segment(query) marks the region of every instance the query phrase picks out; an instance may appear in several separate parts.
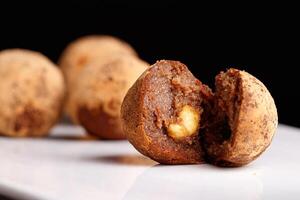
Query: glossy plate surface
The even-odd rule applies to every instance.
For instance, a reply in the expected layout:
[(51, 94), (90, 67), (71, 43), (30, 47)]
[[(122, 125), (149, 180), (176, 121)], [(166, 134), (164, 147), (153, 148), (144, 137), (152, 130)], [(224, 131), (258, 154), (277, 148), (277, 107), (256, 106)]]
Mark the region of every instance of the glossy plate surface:
[(80, 128), (74, 126), (58, 125), (52, 131), (51, 137), (40, 139), (14, 139), (0, 136), (0, 195), (14, 199), (30, 199), (71, 200), (84, 199), (125, 200), (170, 199), (174, 200), (181, 199), (189, 200), (200, 199), (280, 199), (300, 199), (300, 130), (289, 126), (280, 125), (269, 149), (258, 159), (246, 167), (238, 168), (219, 168), (208, 165), (163, 166), (142, 156), (126, 141), (107, 141), (93, 140), (84, 136), (84, 131)]

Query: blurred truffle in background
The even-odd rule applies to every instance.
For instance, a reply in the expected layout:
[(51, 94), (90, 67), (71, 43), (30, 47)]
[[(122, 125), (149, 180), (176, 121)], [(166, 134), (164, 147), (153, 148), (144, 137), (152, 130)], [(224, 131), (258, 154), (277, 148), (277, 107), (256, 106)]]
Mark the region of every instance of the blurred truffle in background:
[(134, 49), (127, 43), (115, 37), (103, 35), (93, 35), (80, 38), (68, 45), (61, 57), (59, 63), (65, 77), (68, 91), (65, 109), (66, 114), (71, 118), (72, 122), (82, 125), (89, 134), (104, 139), (126, 139), (121, 127), (120, 116), (120, 112), (121, 104), (128, 90), (136, 80), (146, 69), (149, 65), (140, 59)]
[(130, 45), (119, 39), (111, 36), (103, 35), (92, 35), (88, 36), (85, 36), (78, 39), (68, 45), (62, 54), (59, 61), (59, 65), (62, 70), (66, 80), (68, 89), (73, 85), (81, 71), (89, 62), (97, 60), (99, 62), (105, 63), (111, 59), (123, 54), (125, 55), (136, 56), (137, 54), (133, 48)]
[(47, 135), (50, 129), (58, 120), (61, 113), (65, 91), (65, 87), (62, 73), (60, 71), (50, 60), (41, 54), (33, 51), (20, 49), (9, 49), (0, 52), (0, 135), (19, 137), (23, 137), (30, 136), (34, 137)]

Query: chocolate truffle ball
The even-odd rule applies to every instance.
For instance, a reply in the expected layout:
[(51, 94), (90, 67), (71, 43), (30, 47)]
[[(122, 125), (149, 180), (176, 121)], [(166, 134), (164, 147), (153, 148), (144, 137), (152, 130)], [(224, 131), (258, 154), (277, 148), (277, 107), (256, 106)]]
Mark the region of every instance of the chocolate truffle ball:
[(215, 86), (216, 90), (214, 99), (215, 103), (215, 107), (209, 112), (212, 116), (203, 136), (203, 142), (207, 156), (209, 162), (221, 166), (240, 166), (248, 164), (264, 152), (266, 148), (270, 145), (278, 123), (278, 119), (276, 107), (273, 98), (263, 83), (247, 72), (235, 69), (229, 69), (228, 71), (222, 72), (216, 76)]
[(47, 135), (49, 130), (59, 118), (61, 111), (64, 97), (65, 87), (62, 72), (48, 59), (39, 53), (27, 50), (15, 49), (5, 50), (0, 52), (0, 135), (21, 137), (30, 136), (42, 136)]
[(64, 51), (59, 61), (59, 65), (63, 72), (66, 79), (67, 85), (68, 87), (73, 85), (76, 81), (76, 77), (80, 74), (81, 70), (90, 62), (96, 60), (101, 61), (105, 63), (111, 59), (117, 56), (122, 55), (135, 56), (137, 55), (134, 49), (130, 45), (123, 41), (117, 38), (111, 36), (103, 35), (91, 35), (89, 36), (85, 36), (78, 39), (68, 45)]
[(127, 91), (141, 74), (147, 69), (148, 64), (138, 58), (130, 56), (120, 56), (106, 63), (92, 62), (82, 70), (81, 74), (78, 76), (78, 80), (75, 84), (70, 96), (70, 112), (72, 120), (75, 121), (84, 127), (89, 134), (105, 139), (124, 139), (125, 137), (121, 128), (120, 113), (121, 104)]
[(99, 65), (104, 64), (121, 56), (130, 56), (135, 57), (138, 55), (135, 51), (130, 45), (123, 41), (117, 38), (111, 36), (103, 35), (92, 35), (88, 36), (85, 36), (78, 39), (68, 45), (62, 54), (59, 61), (59, 65), (61, 68), (64, 75), (66, 81), (67, 91), (68, 94), (65, 106), (65, 111), (69, 116), (71, 111), (70, 104), (71, 104), (70, 99), (71, 94), (74, 90), (73, 91), (73, 87), (78, 80), (77, 79), (82, 70), (92, 62), (98, 61)]
[(174, 61), (168, 61), (162, 60), (151, 66), (135, 83), (129, 90), (122, 104), (121, 117), (125, 134), (134, 147), (143, 154), (163, 164), (189, 164), (207, 162), (220, 166), (231, 167), (246, 165), (262, 154), (271, 142), (278, 123), (277, 111), (273, 98), (263, 83), (247, 72), (235, 69), (231, 69), (216, 76), (215, 93), (212, 93), (210, 89), (194, 77), (182, 63)]
[(205, 126), (206, 122), (206, 110), (212, 97), (212, 93), (209, 88), (196, 79), (184, 64), (174, 61), (163, 60), (157, 62), (145, 71), (142, 75), (129, 90), (122, 104), (121, 115), (124, 131), (128, 139), (138, 151), (147, 156), (160, 163), (169, 164), (191, 164), (204, 162), (204, 153), (199, 138), (199, 129)]

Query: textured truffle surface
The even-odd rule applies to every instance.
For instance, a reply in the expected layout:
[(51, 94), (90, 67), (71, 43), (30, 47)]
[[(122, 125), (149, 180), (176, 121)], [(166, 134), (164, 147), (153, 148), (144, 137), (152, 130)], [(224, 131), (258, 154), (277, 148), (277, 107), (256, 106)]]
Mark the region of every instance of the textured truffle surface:
[(82, 71), (78, 78), (79, 81), (75, 83), (73, 90), (70, 96), (70, 112), (72, 119), (84, 127), (90, 134), (106, 139), (124, 139), (125, 137), (121, 128), (120, 113), (121, 104), (127, 91), (141, 74), (146, 70), (149, 65), (143, 61), (135, 57), (120, 56), (104, 64), (96, 62), (93, 62)]
[(5, 50), (0, 52), (0, 134), (8, 136), (42, 136), (47, 134), (49, 130), (59, 118), (61, 112), (65, 91), (65, 87), (62, 73), (60, 71), (53, 63), (44, 56), (39, 53), (27, 50), (15, 49)]
[(101, 35), (92, 35), (83, 37), (82, 37), (69, 44), (64, 51), (60, 59), (59, 63), (66, 79), (67, 85), (69, 86), (73, 85), (76, 80), (76, 78), (80, 73), (81, 70), (90, 62), (96, 60), (101, 61), (105, 63), (112, 58), (123, 54), (136, 56), (137, 55), (134, 49), (130, 45), (119, 39), (111, 36)]
[(90, 62), (97, 62), (99, 65), (108, 63), (109, 61), (124, 55), (125, 56), (131, 56), (135, 57), (138, 55), (135, 51), (130, 45), (123, 41), (117, 38), (111, 36), (103, 35), (91, 35), (82, 37), (69, 44), (63, 52), (60, 58), (59, 63), (65, 78), (68, 93), (65, 107), (65, 111), (69, 114), (70, 108), (69, 109), (70, 103), (69, 97), (73, 91), (73, 87), (78, 80), (77, 79), (81, 72), (86, 66), (90, 66)]
[(209, 160), (215, 164), (223, 166), (239, 166), (247, 164), (259, 156), (270, 145), (278, 123), (277, 110), (273, 98), (263, 83), (253, 76), (246, 72), (235, 69), (230, 69), (226, 72), (222, 72), (216, 76), (215, 110), (213, 111), (214, 115), (214, 121), (206, 131), (204, 139), (205, 148), (208, 155)]

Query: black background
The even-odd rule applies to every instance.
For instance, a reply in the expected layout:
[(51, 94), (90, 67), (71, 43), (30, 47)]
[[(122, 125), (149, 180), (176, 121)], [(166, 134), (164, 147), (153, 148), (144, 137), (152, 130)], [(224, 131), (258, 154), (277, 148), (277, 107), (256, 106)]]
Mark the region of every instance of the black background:
[(68, 43), (81, 36), (91, 34), (109, 34), (122, 38), (136, 48), (141, 57), (150, 63), (160, 59), (170, 59), (179, 60), (186, 64), (199, 79), (213, 87), (214, 77), (220, 70), (224, 70), (229, 67), (234, 67), (246, 70), (264, 82), (275, 99), (278, 109), (280, 122), (300, 127), (299, 109), (300, 96), (298, 72), (299, 64), (299, 33), (298, 28), (299, 24), (297, 10), (293, 11), (292, 6), (288, 7), (281, 5), (241, 5), (237, 8), (220, 5), (205, 6), (174, 3), (155, 4), (154, 2), (145, 5), (130, 3), (93, 3), (89, 2), (64, 4), (56, 3), (41, 3), (33, 5), (16, 3), (13, 5), (2, 5), (0, 9), (0, 49), (13, 48), (25, 48), (42, 52), (56, 62), (61, 52)]

